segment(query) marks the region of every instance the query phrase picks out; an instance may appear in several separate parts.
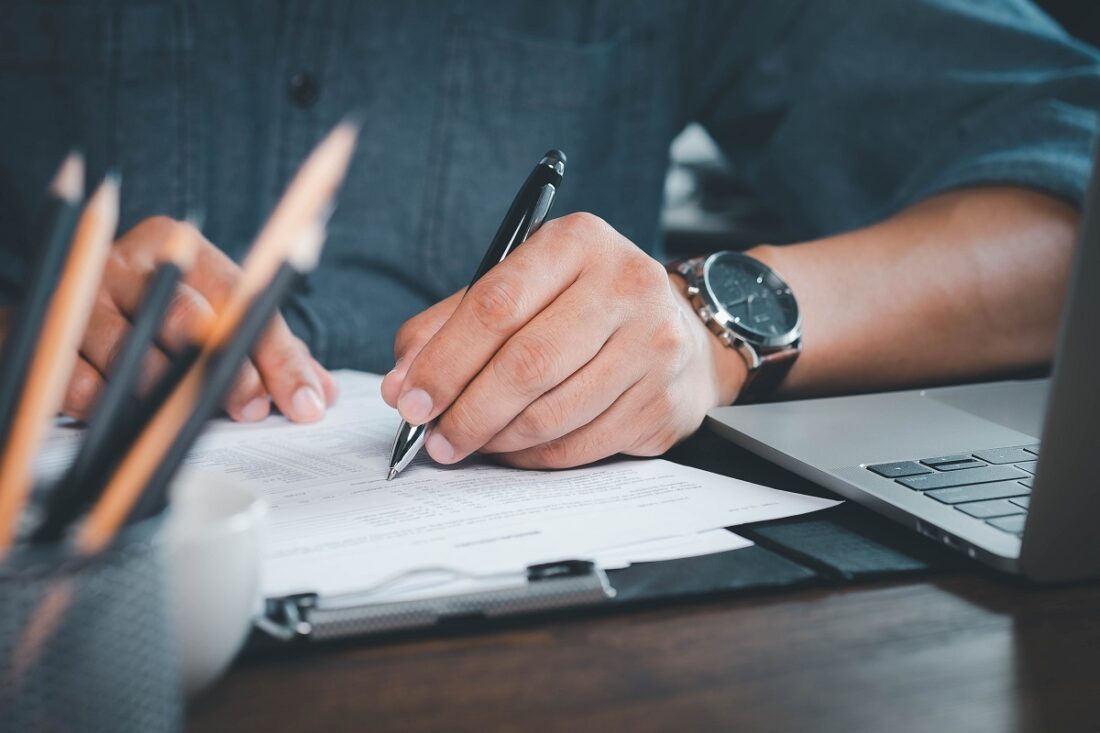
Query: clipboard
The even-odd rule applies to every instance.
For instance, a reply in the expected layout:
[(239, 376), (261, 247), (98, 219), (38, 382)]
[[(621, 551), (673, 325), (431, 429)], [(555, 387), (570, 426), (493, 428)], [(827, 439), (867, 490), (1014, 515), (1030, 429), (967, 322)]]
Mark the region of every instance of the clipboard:
[(884, 519), (855, 504), (847, 503), (813, 514), (729, 528), (756, 543), (751, 547), (674, 560), (637, 563), (624, 568), (605, 570), (586, 560), (573, 560), (530, 566), (523, 575), (523, 582), (497, 589), (393, 602), (346, 603), (308, 593), (267, 600), (264, 615), (256, 621), (251, 647), (311, 643), (453, 628), (490, 628), (510, 619), (671, 603), (706, 597), (770, 593), (797, 588), (836, 586), (904, 576), (933, 574), (959, 568), (966, 560), (914, 533), (901, 531)]
[(529, 566), (518, 581), (499, 588), (398, 601), (356, 602), (345, 597), (327, 599), (314, 594), (300, 594), (266, 600), (264, 615), (255, 621), (255, 629), (271, 641), (284, 643), (328, 640), (423, 629), (461, 621), (478, 621), (604, 603), (614, 598), (616, 593), (605, 572), (591, 561), (569, 560)]

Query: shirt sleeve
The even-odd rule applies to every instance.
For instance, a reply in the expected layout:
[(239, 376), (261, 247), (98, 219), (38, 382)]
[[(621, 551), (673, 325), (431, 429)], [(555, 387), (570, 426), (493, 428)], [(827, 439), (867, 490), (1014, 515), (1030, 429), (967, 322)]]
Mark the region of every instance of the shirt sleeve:
[(843, 3), (811, 0), (768, 4), (753, 17), (720, 18), (721, 8), (701, 13), (698, 26), (709, 54), (698, 56), (687, 71), (698, 79), (687, 115), (704, 124), (725, 151), (736, 176), (785, 222), (792, 239), (820, 236), (876, 222), (914, 202), (951, 189), (982, 184), (1019, 184), (1082, 206), (1100, 107), (1100, 52), (1076, 40), (1026, 0), (849, 0)]

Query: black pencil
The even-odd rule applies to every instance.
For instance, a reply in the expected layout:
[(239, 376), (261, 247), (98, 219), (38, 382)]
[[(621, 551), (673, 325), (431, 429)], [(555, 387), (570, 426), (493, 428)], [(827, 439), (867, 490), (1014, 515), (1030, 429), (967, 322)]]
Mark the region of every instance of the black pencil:
[(181, 227), (165, 247), (164, 260), (153, 274), (123, 347), (112, 365), (106, 388), (98, 401), (78, 453), (64, 475), (44, 501), (42, 512), (43, 520), (30, 536), (31, 542), (40, 543), (58, 540), (67, 526), (87, 508), (104, 486), (110, 468), (138, 433), (155, 408), (155, 403), (162, 400), (185, 370), (186, 358), (175, 360), (163, 378), (143, 398), (137, 388), (144, 359), (149, 352), (182, 278), (193, 262), (197, 245), (188, 228)]
[(201, 343), (201, 353), (113, 469), (107, 484), (73, 536), (74, 549), (81, 555), (91, 555), (107, 547), (116, 537), (192, 415), (205, 390), (207, 377), (216, 356), (230, 344), (259, 294), (269, 286), (275, 273), (302, 249), (303, 238), (314, 229), (323, 229), (322, 218), (331, 205), (354, 152), (358, 129), (354, 123), (344, 122), (335, 127), (306, 159), (257, 237), (242, 265), (239, 279)]
[(173, 441), (171, 447), (153, 474), (127, 518), (128, 523), (155, 516), (167, 506), (170, 484), (180, 465), (202, 432), (209, 419), (215, 415), (236, 378), (238, 372), (282, 303), (301, 280), (304, 274), (315, 266), (324, 237), (323, 231), (318, 226), (292, 257), (280, 266), (269, 285), (256, 296), (231, 339), (210, 361), (205, 374), (202, 392), (190, 416)]
[(27, 371), (46, 316), (47, 311), (67, 256), (78, 218), (84, 190), (84, 162), (81, 154), (73, 152), (65, 158), (49, 187), (50, 196), (39, 227), (37, 255), (29, 281), (29, 287), (15, 313), (11, 330), (4, 342), (0, 366), (0, 447), (6, 444), (12, 419), (26, 381)]

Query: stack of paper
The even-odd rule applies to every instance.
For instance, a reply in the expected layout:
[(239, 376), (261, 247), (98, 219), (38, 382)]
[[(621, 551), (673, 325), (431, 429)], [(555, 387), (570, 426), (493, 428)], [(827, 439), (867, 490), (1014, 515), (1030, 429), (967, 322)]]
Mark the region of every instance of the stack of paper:
[(720, 528), (814, 511), (837, 502), (770, 489), (660, 460), (623, 460), (567, 471), (528, 471), (503, 467), (476, 458), (453, 467), (436, 466), (424, 454), (394, 481), (386, 482), (390, 446), (399, 418), (379, 397), (380, 376), (340, 371), (341, 398), (320, 423), (301, 427), (277, 418), (250, 425), (220, 422), (202, 439), (188, 462), (194, 467), (235, 476), (264, 493), (272, 508), (264, 587), (269, 596), (309, 591), (330, 595), (393, 587), (404, 577), (483, 577), (516, 572), (534, 563), (566, 559), (593, 559), (606, 569), (636, 562), (689, 556), (745, 547), (752, 543)]
[[(531, 564), (570, 559), (591, 559), (607, 570), (633, 563), (693, 556), (747, 547), (753, 543), (723, 528), (741, 524), (790, 516), (829, 507), (838, 502), (776, 490), (661, 460), (619, 460), (566, 471), (530, 471), (503, 467), (477, 457), (449, 467), (435, 465), (424, 453), (395, 480), (386, 482), (390, 445), (400, 417), (380, 399), (378, 375), (338, 371), (341, 399), (318, 424), (297, 426), (278, 416), (257, 424), (214, 423), (187, 460), (192, 468), (236, 477), (266, 497), (271, 509), (262, 588), (268, 597), (314, 592), (329, 598), (345, 596), (397, 599), (509, 581)], [(61, 467), (79, 442), (79, 431), (58, 429), (43, 463)]]

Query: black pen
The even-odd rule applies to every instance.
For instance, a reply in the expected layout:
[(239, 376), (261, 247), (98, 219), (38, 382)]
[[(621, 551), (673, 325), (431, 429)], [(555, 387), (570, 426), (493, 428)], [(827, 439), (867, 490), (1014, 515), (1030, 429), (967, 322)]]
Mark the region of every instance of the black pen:
[[(563, 178), (566, 160), (565, 154), (558, 150), (550, 150), (543, 157), (521, 187), (490, 244), (470, 283), (471, 287), (518, 246), (537, 231), (544, 221)], [(427, 430), (427, 425), (414, 426), (403, 420), (394, 439), (387, 480), (392, 480), (411, 462), (423, 444)]]

